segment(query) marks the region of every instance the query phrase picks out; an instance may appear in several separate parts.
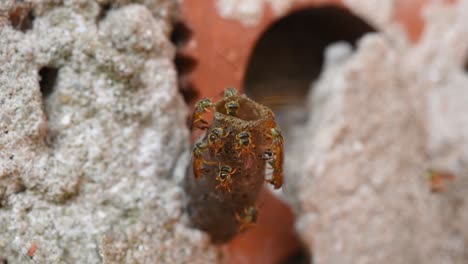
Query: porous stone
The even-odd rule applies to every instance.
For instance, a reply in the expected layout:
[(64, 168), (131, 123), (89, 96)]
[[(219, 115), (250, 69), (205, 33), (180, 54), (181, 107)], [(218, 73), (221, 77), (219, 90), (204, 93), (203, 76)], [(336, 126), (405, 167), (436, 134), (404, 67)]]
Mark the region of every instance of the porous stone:
[[(353, 54), (344, 60), (327, 62), (319, 80), (313, 85), (309, 100), (310, 118), (297, 139), (302, 144), (287, 142), (295, 146), (286, 151), (286, 182), (291, 187), (285, 190), (298, 214), (297, 230), (313, 254), (314, 263), (468, 263), (468, 199), (466, 195), (468, 191), (468, 103), (468, 77), (465, 66), (468, 49), (467, 29), (468, 17), (468, 0), (452, 6), (433, 4), (426, 11), (426, 29), (420, 42), (413, 45), (404, 40), (405, 35), (387, 36), (392, 30), (364, 36)], [(447, 182), (447, 187), (442, 193), (431, 193), (426, 173), (428, 168), (452, 172), (456, 177), (453, 182)]]
[[(188, 131), (185, 123), (187, 111), (176, 85), (176, 74), (173, 63), (175, 50), (169, 39), (173, 19), (176, 14), (177, 1), (164, 0), (154, 1), (62, 1), (1, 1), (0, 6), (0, 138), (0, 257), (11, 263), (102, 263), (209, 263), (215, 260), (215, 251), (201, 232), (185, 227), (182, 221), (182, 191), (173, 176), (178, 157), (188, 148)], [(25, 26), (25, 18), (31, 19), (31, 27)]]

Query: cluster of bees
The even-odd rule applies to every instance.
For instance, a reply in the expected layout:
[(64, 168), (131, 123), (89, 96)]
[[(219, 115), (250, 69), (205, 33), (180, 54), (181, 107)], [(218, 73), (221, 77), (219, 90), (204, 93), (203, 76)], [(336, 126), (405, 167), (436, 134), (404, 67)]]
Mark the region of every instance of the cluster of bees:
[[(275, 189), (281, 188), (283, 180), (283, 138), (279, 129), (273, 120), (266, 123), (266, 128), (263, 136), (266, 140), (268, 146), (262, 146), (261, 151), (256, 150), (257, 146), (253, 143), (252, 136), (252, 132), (248, 130), (243, 130), (234, 135), (235, 142), (232, 147), (235, 152), (232, 157), (240, 159), (249, 158), (257, 159), (262, 161), (266, 160), (272, 169), (272, 177), (265, 180), (273, 185)], [(203, 158), (205, 151), (212, 151), (212, 154), (217, 155), (224, 149), (224, 145), (231, 132), (227, 131), (221, 127), (213, 127), (207, 137), (208, 140), (196, 143), (192, 152), (193, 172), (195, 179), (200, 179), (204, 173), (203, 167), (208, 165), (217, 167), (216, 176), (215, 178), (218, 182), (216, 189), (223, 189), (229, 193), (232, 192), (232, 183), (238, 170), (221, 161), (217, 163), (208, 161)], [(192, 118), (192, 128), (206, 130), (210, 128), (210, 124), (205, 119), (205, 114), (213, 110), (215, 105), (210, 98), (204, 98), (196, 103), (194, 112)], [(237, 95), (237, 90), (233, 88), (227, 88), (224, 93), (225, 104), (224, 105), (226, 115), (239, 118), (238, 114), (240, 106)], [(242, 223), (241, 230), (246, 229), (251, 223), (256, 221), (257, 215), (257, 210), (253, 205), (244, 210), (242, 217), (236, 214), (236, 218)], [(255, 156), (259, 151), (261, 155)]]

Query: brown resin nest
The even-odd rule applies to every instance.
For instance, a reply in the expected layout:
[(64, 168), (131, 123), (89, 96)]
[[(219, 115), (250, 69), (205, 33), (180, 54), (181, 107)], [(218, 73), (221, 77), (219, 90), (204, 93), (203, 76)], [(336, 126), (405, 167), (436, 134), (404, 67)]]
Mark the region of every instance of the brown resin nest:
[[(213, 105), (214, 113), (214, 118), (205, 135), (198, 143), (206, 144), (206, 149), (199, 158), (204, 161), (202, 166), (194, 171), (194, 162), (190, 168), (185, 179), (185, 188), (187, 195), (187, 211), (192, 223), (196, 227), (209, 233), (213, 242), (218, 243), (226, 242), (233, 238), (238, 232), (244, 228), (242, 218), (255, 222), (256, 215), (248, 215), (249, 208), (253, 208), (265, 181), (267, 161), (273, 157), (266, 155), (271, 152), (273, 141), (270, 130), (276, 127), (273, 112), (267, 107), (259, 104), (243, 95), (232, 95), (219, 101)], [(231, 182), (228, 189), (220, 185), (220, 180), (218, 176), (222, 171), (223, 165), (232, 168)], [(250, 133), (251, 151), (241, 152), (239, 148), (239, 135), (242, 131)], [(237, 101), (240, 106), (234, 117), (227, 115), (225, 104), (231, 101)], [(217, 145), (210, 144), (210, 135), (220, 127), (223, 132)], [(198, 180), (193, 174), (200, 174)], [(282, 153), (273, 153), (279, 155)]]

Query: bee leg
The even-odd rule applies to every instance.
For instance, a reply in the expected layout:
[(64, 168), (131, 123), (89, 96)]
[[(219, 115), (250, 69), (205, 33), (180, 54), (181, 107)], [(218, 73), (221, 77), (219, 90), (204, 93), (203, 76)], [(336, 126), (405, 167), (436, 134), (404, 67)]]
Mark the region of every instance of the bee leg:
[(203, 118), (199, 118), (195, 120), (194, 120), (192, 124), (192, 128), (194, 126), (198, 128), (199, 129), (204, 130), (209, 128), (209, 123), (205, 120)]
[(205, 164), (212, 165), (216, 164), (216, 162), (205, 161), (204, 159), (203, 163)]
[(252, 155), (253, 158), (255, 158), (255, 154), (254, 150), (255, 146), (253, 143), (251, 143), (252, 145), (250, 149), (249, 150), (249, 154)]
[(283, 175), (277, 172), (274, 172), (273, 174), (273, 178), (268, 180), (267, 181), (274, 186), (274, 189), (279, 189), (282, 185), (283, 179)]
[(223, 148), (224, 147), (224, 143), (223, 143), (215, 149), (215, 155), (219, 154)]

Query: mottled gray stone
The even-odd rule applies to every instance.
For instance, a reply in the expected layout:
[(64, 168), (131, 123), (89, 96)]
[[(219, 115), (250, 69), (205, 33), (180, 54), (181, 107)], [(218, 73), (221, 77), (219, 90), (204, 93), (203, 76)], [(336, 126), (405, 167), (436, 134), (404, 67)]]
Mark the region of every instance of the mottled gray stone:
[[(215, 252), (204, 235), (198, 231), (189, 229), (182, 224), (182, 191), (173, 177), (174, 169), (180, 156), (188, 147), (188, 131), (185, 124), (187, 110), (176, 86), (176, 74), (173, 63), (174, 49), (168, 38), (178, 1), (134, 1), (140, 4), (132, 4), (128, 1), (50, 1), (23, 2), (5, 1), (0, 2), (0, 82), (0, 257), (11, 263), (192, 263), (208, 263), (214, 260)], [(23, 30), (9, 22), (8, 15), (20, 5), (34, 14), (32, 28)], [(41, 92), (39, 70), (46, 68), (50, 73), (57, 72), (55, 83)], [(38, 247), (31, 260), (26, 253), (33, 244)]]
[[(289, 148), (286, 154), (286, 183), (290, 184), (285, 194), (298, 213), (297, 231), (312, 251), (315, 263), (468, 263), (468, 130), (468, 77), (465, 67), (468, 49), (468, 36), (466, 26), (468, 22), (468, 0), (454, 6), (434, 5), (427, 10), (427, 27), (420, 42), (412, 45), (389, 25), (385, 32), (364, 36), (352, 56), (339, 63), (327, 63), (309, 98), (310, 118), (298, 138), (302, 143), (290, 142), (296, 148)], [(441, 193), (431, 193), (425, 172), (429, 168), (452, 172), (457, 178)]]

